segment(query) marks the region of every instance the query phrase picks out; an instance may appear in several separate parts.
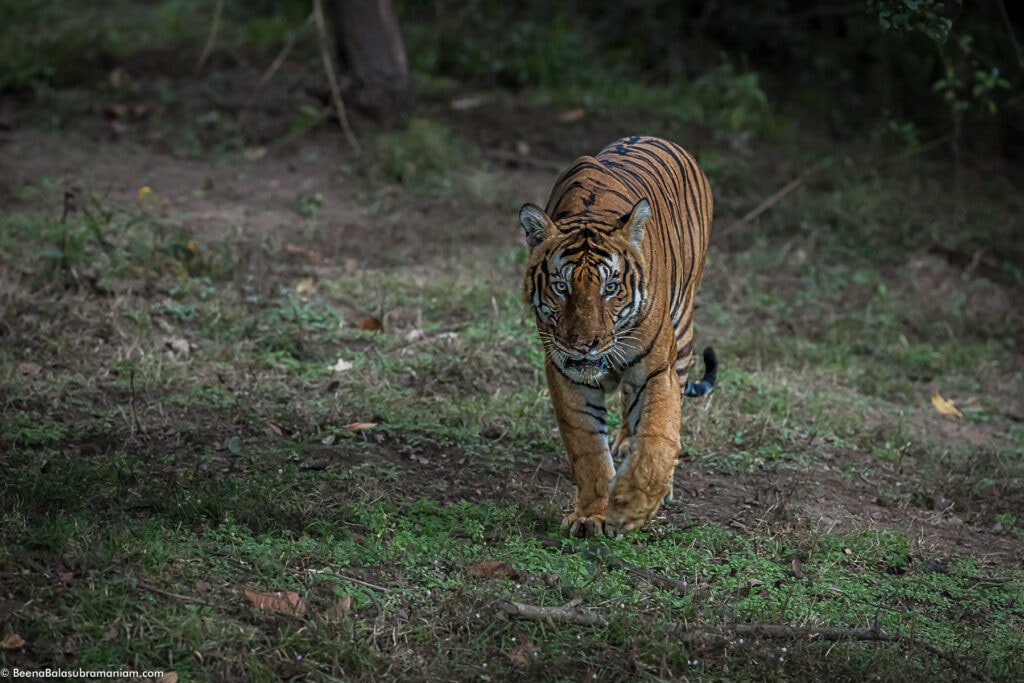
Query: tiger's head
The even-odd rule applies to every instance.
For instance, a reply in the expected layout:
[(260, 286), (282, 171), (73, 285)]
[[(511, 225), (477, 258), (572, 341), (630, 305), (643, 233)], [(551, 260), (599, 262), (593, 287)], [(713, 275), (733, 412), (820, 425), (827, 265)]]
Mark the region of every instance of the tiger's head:
[(646, 225), (652, 213), (647, 199), (641, 199), (623, 216), (581, 221), (577, 216), (556, 223), (540, 208), (532, 204), (523, 205), (519, 217), (530, 251), (524, 286), (524, 299), (533, 308), (542, 342), (550, 359), (561, 372), (576, 381), (595, 386), (614, 366), (629, 360), (635, 347), (630, 332), (649, 307), (644, 274), (645, 265), (641, 249)]

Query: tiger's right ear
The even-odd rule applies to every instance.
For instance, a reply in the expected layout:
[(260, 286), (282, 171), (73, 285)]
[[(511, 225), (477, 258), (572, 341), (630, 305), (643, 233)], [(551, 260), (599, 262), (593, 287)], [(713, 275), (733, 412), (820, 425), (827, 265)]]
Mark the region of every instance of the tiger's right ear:
[(554, 225), (545, 212), (534, 204), (528, 203), (522, 206), (519, 213), (519, 220), (525, 234), (528, 246), (531, 251), (546, 239), (554, 230)]

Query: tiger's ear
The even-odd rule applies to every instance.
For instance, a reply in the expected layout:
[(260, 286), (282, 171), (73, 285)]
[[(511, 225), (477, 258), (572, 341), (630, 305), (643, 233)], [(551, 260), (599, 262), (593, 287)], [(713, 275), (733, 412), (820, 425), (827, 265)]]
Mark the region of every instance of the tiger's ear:
[(545, 212), (534, 204), (528, 203), (522, 206), (519, 213), (519, 220), (525, 234), (528, 245), (531, 251), (547, 238), (554, 230), (554, 225)]
[(628, 213), (620, 217), (620, 221), (629, 236), (629, 240), (632, 245), (639, 248), (644, 238), (646, 224), (651, 216), (651, 210), (649, 202), (645, 199), (640, 199), (632, 208)]

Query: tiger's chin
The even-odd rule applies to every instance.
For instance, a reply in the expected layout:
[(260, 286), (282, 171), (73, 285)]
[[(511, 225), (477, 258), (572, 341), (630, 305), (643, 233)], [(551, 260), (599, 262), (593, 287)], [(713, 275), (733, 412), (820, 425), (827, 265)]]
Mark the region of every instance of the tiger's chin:
[(596, 386), (608, 373), (611, 367), (607, 356), (600, 356), (593, 359), (585, 358), (576, 359), (566, 356), (557, 360), (564, 374), (575, 381)]

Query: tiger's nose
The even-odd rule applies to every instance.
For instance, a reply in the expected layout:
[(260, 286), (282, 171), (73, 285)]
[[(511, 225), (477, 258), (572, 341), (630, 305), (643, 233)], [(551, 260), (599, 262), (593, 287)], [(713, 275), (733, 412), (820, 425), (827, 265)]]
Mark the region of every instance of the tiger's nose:
[(589, 354), (596, 353), (600, 345), (599, 340), (595, 338), (592, 342), (589, 343), (581, 341), (576, 342), (573, 346), (573, 350), (583, 354)]

